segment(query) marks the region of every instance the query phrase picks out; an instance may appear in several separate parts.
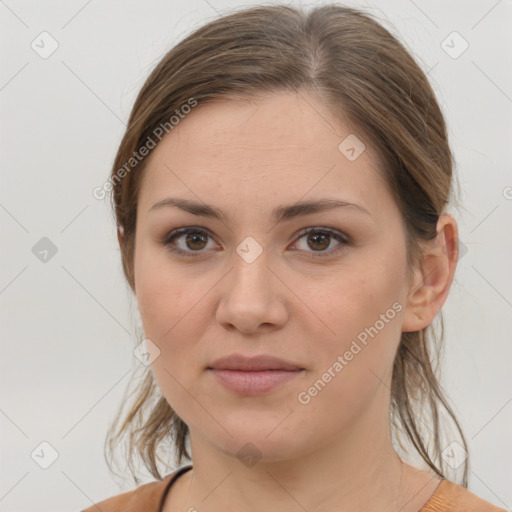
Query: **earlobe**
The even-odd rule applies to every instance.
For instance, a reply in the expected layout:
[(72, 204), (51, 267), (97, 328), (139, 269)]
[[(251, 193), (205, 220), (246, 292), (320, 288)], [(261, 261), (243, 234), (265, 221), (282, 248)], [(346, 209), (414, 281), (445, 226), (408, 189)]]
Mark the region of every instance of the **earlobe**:
[(432, 323), (445, 301), (452, 283), (458, 258), (458, 230), (456, 220), (450, 214), (444, 214), (439, 217), (437, 228), (437, 236), (431, 241), (425, 243), (423, 255), (419, 269), (415, 269), (414, 279), (408, 294), (402, 328), (402, 332), (411, 332), (421, 330)]

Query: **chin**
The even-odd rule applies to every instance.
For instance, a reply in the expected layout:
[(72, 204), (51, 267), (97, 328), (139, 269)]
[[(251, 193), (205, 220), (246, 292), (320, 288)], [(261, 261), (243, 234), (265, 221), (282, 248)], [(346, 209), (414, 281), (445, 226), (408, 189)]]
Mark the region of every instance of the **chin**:
[(238, 421), (224, 421), (223, 425), (229, 434), (223, 429), (212, 432), (202, 432), (201, 437), (209, 439), (210, 443), (225, 454), (238, 458), (245, 466), (250, 467), (258, 462), (278, 462), (285, 461), (298, 457), (302, 451), (301, 446), (307, 447), (311, 441), (299, 425), (289, 424), (285, 426), (282, 418), (286, 418), (289, 412), (285, 411), (279, 415), (269, 415), (264, 419), (261, 413), (252, 415)]

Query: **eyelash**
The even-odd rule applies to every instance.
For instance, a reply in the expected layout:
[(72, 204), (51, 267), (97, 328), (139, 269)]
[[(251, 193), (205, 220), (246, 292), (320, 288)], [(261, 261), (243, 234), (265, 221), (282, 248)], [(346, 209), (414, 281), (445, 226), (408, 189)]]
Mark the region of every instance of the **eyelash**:
[[(329, 235), (341, 244), (329, 251), (312, 252), (308, 257), (312, 258), (327, 257), (342, 251), (351, 243), (349, 238), (345, 235), (337, 231), (334, 231), (328, 228), (313, 228), (308, 228), (302, 231), (298, 235), (298, 240), (312, 233), (317, 233)], [(175, 239), (183, 235), (190, 234), (205, 234), (211, 238), (210, 234), (206, 230), (199, 228), (189, 227), (172, 231), (161, 241), (162, 245), (166, 246), (171, 252), (188, 257), (199, 257), (206, 251), (185, 251), (177, 247), (174, 243)]]

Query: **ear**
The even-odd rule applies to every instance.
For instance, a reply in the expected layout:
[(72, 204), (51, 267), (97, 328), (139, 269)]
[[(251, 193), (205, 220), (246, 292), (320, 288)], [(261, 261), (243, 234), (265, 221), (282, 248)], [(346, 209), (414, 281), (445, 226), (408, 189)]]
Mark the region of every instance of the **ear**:
[(425, 243), (423, 255), (419, 269), (415, 269), (414, 278), (407, 297), (402, 332), (408, 332), (419, 331), (432, 323), (445, 301), (452, 283), (458, 259), (459, 248), (458, 235), (458, 227), (454, 218), (449, 214), (443, 214), (439, 217), (436, 229), (437, 234), (434, 239)]

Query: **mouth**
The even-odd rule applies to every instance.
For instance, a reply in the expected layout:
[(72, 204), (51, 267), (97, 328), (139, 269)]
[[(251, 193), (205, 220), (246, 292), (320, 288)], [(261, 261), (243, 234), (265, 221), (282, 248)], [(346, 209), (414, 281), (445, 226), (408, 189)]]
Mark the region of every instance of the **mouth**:
[(268, 355), (261, 355), (254, 357), (248, 357), (237, 354), (215, 360), (206, 370), (216, 378), (217, 382), (229, 390), (241, 395), (254, 395), (266, 393), (279, 387), (299, 376), (304, 374), (305, 370), (301, 365)]
[(240, 395), (254, 395), (267, 393), (281, 386), (304, 373), (304, 370), (299, 369), (291, 370), (275, 370), (271, 369), (254, 371), (234, 370), (207, 368), (207, 371), (211, 373), (216, 379), (221, 384), (226, 388)]
[(287, 371), (304, 370), (301, 365), (291, 362), (269, 355), (261, 355), (250, 357), (244, 356), (240, 354), (234, 354), (217, 359), (207, 369), (223, 370), (246, 371), (257, 371), (278, 370)]

